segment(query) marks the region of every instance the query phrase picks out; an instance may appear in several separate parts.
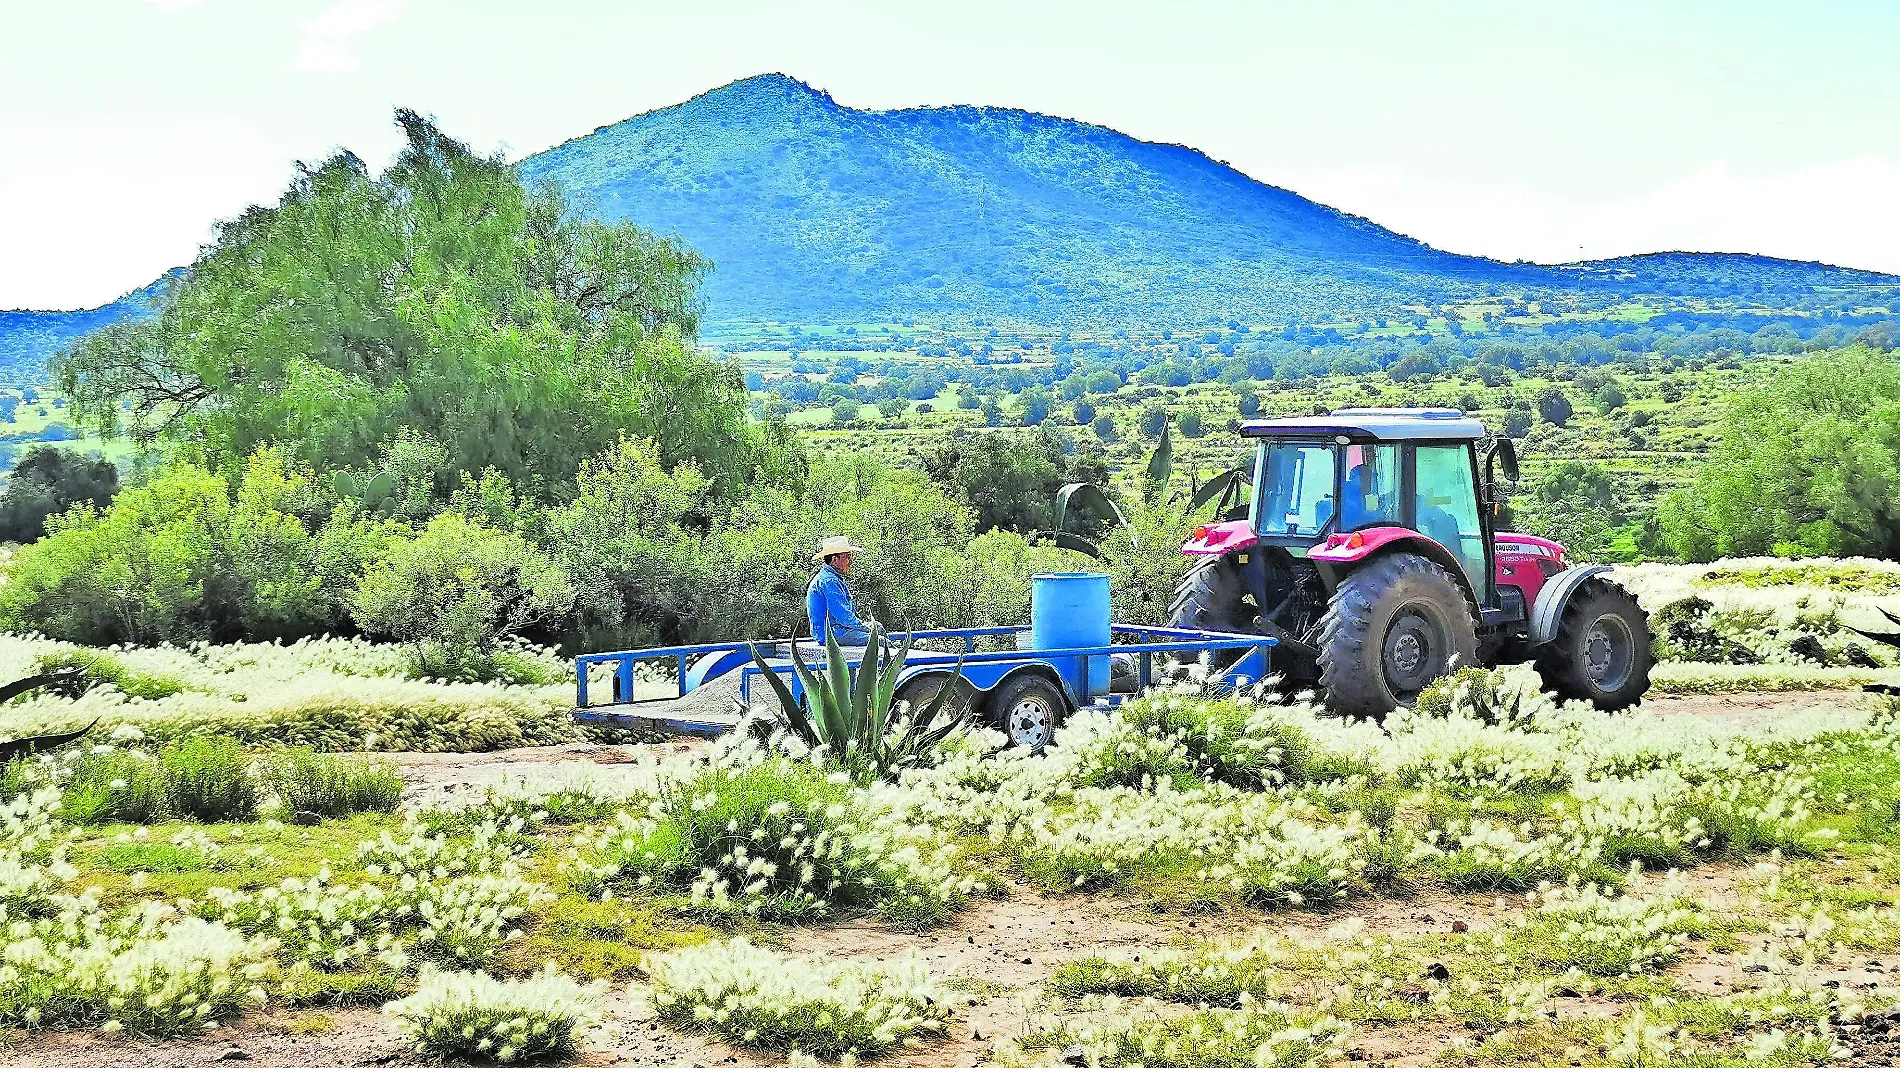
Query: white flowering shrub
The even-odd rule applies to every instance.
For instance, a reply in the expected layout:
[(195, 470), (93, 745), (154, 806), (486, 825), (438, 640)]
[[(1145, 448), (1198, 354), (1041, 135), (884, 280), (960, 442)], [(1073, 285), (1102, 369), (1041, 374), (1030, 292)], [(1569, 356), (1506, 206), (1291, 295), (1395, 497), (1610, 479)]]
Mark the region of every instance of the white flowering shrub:
[(609, 830), (578, 839), (575, 884), (591, 896), (618, 889), (679, 895), (688, 907), (794, 921), (820, 918), (855, 909), (878, 910), (893, 919), (922, 927), (946, 921), (975, 884), (954, 870), (954, 851), (939, 831), (884, 818), (873, 820), (845, 781), (791, 760), (774, 759), (747, 769), (714, 768), (664, 790), (642, 815), (623, 814)]
[(1494, 944), (1500, 948), (1521, 948), (1534, 960), (1553, 968), (1570, 969), (1599, 978), (1639, 974), (1665, 967), (1679, 958), (1689, 937), (1705, 927), (1695, 908), (1682, 897), (1679, 884), (1655, 895), (1613, 895), (1594, 885), (1553, 888), (1539, 894), (1534, 909), (1495, 937)]
[(1440, 880), (1453, 889), (1467, 891), (1523, 891), (1543, 883), (1614, 878), (1616, 873), (1603, 865), (1601, 843), (1591, 838), (1539, 833), (1529, 822), (1513, 826), (1482, 819), (1474, 819), (1427, 831), (1423, 840), (1432, 850), (1428, 862)]
[(494, 872), (441, 878), (404, 871), (396, 880), (338, 884), (327, 868), (308, 879), (289, 878), (256, 892), (214, 886), (207, 891), (207, 910), (232, 928), (278, 939), (286, 957), (331, 970), (355, 966), (380, 966), (400, 973), (423, 959), (462, 967), (487, 964), (519, 931), (518, 921), (532, 905), (552, 899), (552, 894), (522, 876), (513, 862), (502, 862)]
[(384, 1005), (384, 1012), (417, 1052), (441, 1058), (461, 1058), (507, 1064), (570, 1055), (583, 1046), (586, 1034), (603, 1020), (605, 981), (583, 985), (550, 968), (525, 979), (498, 979), (485, 973), (423, 969), (415, 993)]
[(1284, 955), (1256, 942), (1234, 946), (1205, 945), (1189, 949), (1152, 948), (1111, 959), (1098, 956), (1071, 961), (1058, 967), (1045, 984), (1053, 993), (1066, 997), (1097, 995), (1156, 999), (1181, 1003), (1230, 1008), (1275, 997), (1287, 986)]
[(144, 907), (117, 919), (101, 918), (90, 898), (75, 898), (54, 918), (12, 925), (0, 967), (0, 1020), (19, 1027), (89, 1027), (161, 1037), (192, 1035), (265, 1000), (275, 943), (252, 939), (222, 924), (172, 915), (165, 906)]
[[(1343, 1056), (1348, 1025), (1327, 1014), (1299, 1013), (1285, 1006), (1245, 1002), (1237, 1009), (1205, 1009), (1181, 1015), (1111, 997), (1085, 998), (1081, 1017), (1032, 1034), (1002, 1058), (1004, 1064), (1053, 1064), (1079, 1047), (1081, 1062), (1100, 1068), (1302, 1068), (1330, 1064)], [(1040, 1058), (1031, 1051), (1048, 1051)]]
[(920, 957), (913, 953), (876, 963), (820, 956), (794, 957), (759, 948), (742, 938), (674, 951), (649, 961), (653, 1001), (661, 1021), (676, 1029), (709, 1031), (733, 1043), (779, 1052), (795, 1051), (818, 1057), (871, 1056), (941, 1037), (951, 1013), (952, 995), (929, 975)]

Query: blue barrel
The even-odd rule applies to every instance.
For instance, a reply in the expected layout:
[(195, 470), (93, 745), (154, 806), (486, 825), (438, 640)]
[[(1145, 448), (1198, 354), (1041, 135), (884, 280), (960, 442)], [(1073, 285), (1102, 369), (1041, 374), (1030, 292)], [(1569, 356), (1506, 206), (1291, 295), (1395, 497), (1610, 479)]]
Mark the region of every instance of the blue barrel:
[[(1108, 646), (1112, 642), (1109, 575), (1098, 573), (1037, 574), (1032, 577), (1031, 650), (1046, 650)], [(1107, 694), (1110, 682), (1110, 661), (1107, 655), (1087, 657), (1052, 657), (1050, 662), (1068, 683), (1071, 692), (1087, 700)], [(1087, 660), (1085, 687), (1083, 660)]]

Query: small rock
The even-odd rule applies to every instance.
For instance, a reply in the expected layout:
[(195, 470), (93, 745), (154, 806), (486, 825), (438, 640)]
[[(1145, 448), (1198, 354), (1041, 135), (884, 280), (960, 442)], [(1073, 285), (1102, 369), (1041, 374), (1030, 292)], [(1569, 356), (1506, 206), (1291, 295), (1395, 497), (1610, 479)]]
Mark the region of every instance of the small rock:
[(1451, 927), (1452, 933), (1466, 933), (1470, 929), (1466, 921), (1458, 920), (1452, 923)]
[(1434, 962), (1424, 971), (1425, 978), (1440, 982), (1448, 981), (1452, 976), (1449, 970), (1442, 962)]
[(313, 827), (319, 825), (322, 821), (321, 815), (310, 810), (300, 810), (294, 814), (290, 822), (293, 825), (301, 827)]
[(252, 1059), (249, 1053), (240, 1047), (233, 1045), (224, 1051), (216, 1060), (221, 1061), (247, 1061)]
[(1414, 982), (1407, 984), (1396, 991), (1396, 996), (1401, 1000), (1411, 1004), (1422, 1005), (1429, 1001), (1429, 991), (1419, 983)]
[(1087, 1068), (1088, 1061), (1086, 1052), (1081, 1045), (1072, 1045), (1063, 1049), (1059, 1055), (1059, 1063), (1070, 1068)]

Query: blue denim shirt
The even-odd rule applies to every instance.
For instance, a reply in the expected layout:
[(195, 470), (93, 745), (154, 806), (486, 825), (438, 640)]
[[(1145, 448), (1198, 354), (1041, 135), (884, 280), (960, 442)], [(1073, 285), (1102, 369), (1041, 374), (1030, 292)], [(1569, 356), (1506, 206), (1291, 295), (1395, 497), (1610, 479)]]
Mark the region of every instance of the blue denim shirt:
[(827, 626), (839, 645), (865, 645), (868, 640), (868, 628), (857, 616), (850, 593), (841, 575), (828, 563), (820, 568), (808, 587), (806, 606), (814, 640), (824, 641)]

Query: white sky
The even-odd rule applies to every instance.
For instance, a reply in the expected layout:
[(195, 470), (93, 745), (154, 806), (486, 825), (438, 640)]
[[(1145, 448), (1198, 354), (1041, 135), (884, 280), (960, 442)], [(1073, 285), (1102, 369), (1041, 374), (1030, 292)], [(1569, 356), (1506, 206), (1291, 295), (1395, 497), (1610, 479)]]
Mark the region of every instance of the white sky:
[(781, 70), (829, 91), (846, 106), (880, 108), (959, 103), (1013, 106), (1096, 122), (1145, 139), (1189, 144), (1250, 174), (1454, 251), (1551, 261), (1671, 249), (1757, 252), (1900, 272), (1900, 4), (1885, 0), (1563, 0), (1309, 0), (1301, 3), (956, 1), (651, 3), (646, 0), (0, 0), (0, 307), (96, 306), (191, 259), (215, 220), (279, 194), (296, 159), (316, 160), (345, 145), (379, 166), (397, 147), (391, 111), (398, 104), (436, 115), (452, 135), (515, 157), (750, 74)]

